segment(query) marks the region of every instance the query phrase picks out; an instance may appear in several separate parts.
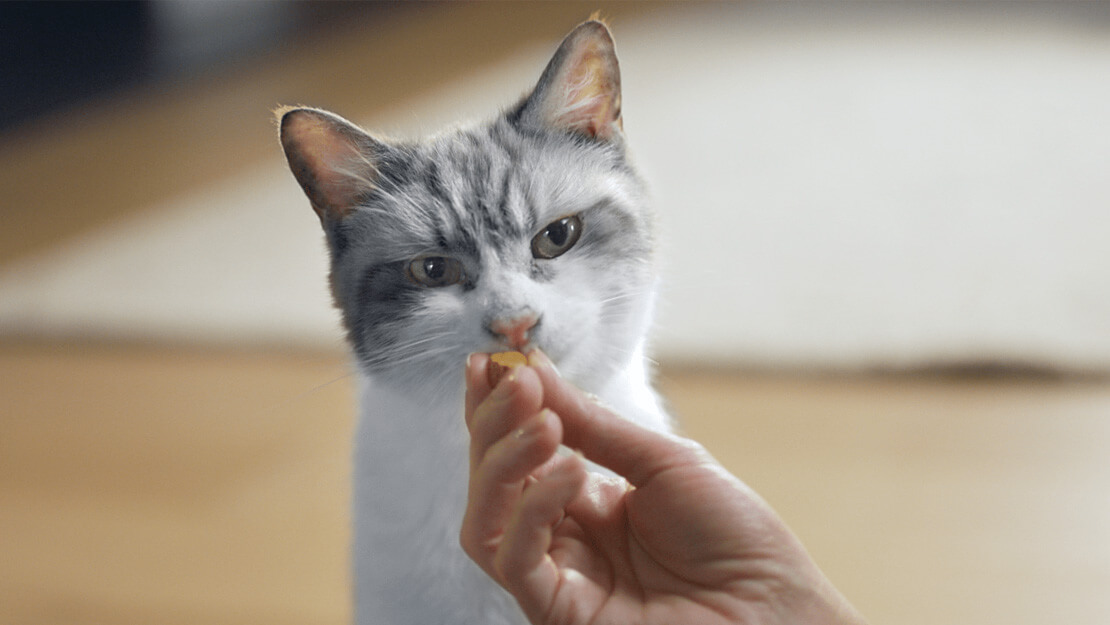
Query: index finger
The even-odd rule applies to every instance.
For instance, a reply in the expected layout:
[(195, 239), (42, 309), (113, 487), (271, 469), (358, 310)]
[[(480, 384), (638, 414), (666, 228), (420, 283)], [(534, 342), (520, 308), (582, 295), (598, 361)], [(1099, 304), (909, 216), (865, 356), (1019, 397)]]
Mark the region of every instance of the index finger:
[(466, 389), (465, 398), (465, 417), (468, 428), (471, 424), (473, 415), (479, 404), (487, 398), (492, 390), (489, 384), (487, 373), (489, 362), (489, 355), (484, 353), (472, 353), (467, 358), (465, 370)]

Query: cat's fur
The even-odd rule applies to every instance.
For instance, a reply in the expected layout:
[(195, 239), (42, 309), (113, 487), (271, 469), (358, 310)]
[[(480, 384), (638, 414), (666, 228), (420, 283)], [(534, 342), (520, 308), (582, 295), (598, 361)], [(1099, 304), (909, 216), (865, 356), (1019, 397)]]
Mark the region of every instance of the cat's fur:
[[(468, 353), (540, 346), (564, 376), (634, 420), (654, 428), (666, 428), (668, 420), (651, 386), (644, 346), (655, 293), (652, 222), (642, 183), (627, 158), (620, 114), (620, 77), (610, 33), (602, 23), (590, 20), (569, 33), (530, 94), (490, 122), (413, 143), (377, 140), (342, 118), (320, 110), (300, 108), (281, 110), (281, 138), (290, 166), (323, 223), (331, 258), (331, 286), (358, 362), (360, 409), (354, 456), (354, 567), (357, 623), (368, 625), (498, 625), (524, 622), (518, 607), (462, 552), (457, 539), (466, 498), (468, 437), (463, 418), (463, 364)], [(553, 259), (535, 251), (535, 245), (565, 245), (574, 244)], [(568, 216), (582, 236), (573, 244), (566, 229)]]

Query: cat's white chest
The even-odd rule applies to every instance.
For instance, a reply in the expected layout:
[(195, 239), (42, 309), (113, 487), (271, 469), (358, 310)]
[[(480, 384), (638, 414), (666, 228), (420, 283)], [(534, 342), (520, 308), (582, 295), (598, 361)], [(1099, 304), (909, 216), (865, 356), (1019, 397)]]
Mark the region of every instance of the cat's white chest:
[(354, 562), (356, 622), (360, 625), (453, 625), (462, 624), (517, 625), (525, 622), (513, 600), (467, 557), (459, 545), (458, 534), (466, 502), (469, 436), (465, 428), (461, 390), (457, 396), (416, 401), (375, 385), (371, 379), (361, 377), (360, 406), (353, 461)]
[[(469, 458), (469, 435), (464, 424), (462, 387), (448, 397), (415, 399), (378, 385), (360, 373), (360, 411), (354, 450), (353, 475), (355, 608), (357, 625), (519, 625), (526, 622), (514, 600), (463, 553), (457, 537), (466, 505)], [(648, 381), (643, 359), (639, 357), (602, 389), (601, 398), (629, 418), (654, 429), (667, 429), (670, 423)]]

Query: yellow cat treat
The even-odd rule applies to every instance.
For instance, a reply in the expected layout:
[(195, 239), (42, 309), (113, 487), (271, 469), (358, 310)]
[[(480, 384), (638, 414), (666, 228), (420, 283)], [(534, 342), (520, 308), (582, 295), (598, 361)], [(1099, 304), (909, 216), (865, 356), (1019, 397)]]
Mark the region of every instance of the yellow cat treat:
[(517, 351), (505, 351), (491, 354), (489, 365), (487, 371), (487, 377), (491, 388), (495, 387), (505, 373), (511, 368), (527, 364), (527, 359), (525, 355)]

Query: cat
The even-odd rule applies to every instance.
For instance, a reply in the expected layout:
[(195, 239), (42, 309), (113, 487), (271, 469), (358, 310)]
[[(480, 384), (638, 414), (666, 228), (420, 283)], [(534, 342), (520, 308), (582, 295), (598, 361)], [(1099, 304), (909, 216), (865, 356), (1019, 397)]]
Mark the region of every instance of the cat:
[(643, 183), (627, 156), (621, 113), (620, 75), (612, 38), (606, 24), (591, 19), (569, 32), (528, 95), (490, 121), (415, 142), (377, 139), (335, 114), (312, 108), (279, 109), (281, 141), (289, 166), (323, 225), (331, 263), (330, 286), (357, 362), (359, 414), (355, 437), (353, 485), (355, 621), (362, 625), (506, 625), (526, 622), (516, 603), (463, 554), (458, 536), (465, 504), (468, 475), (468, 437), (463, 416), (463, 365), (469, 353), (542, 348), (563, 375), (628, 418), (655, 429), (668, 429), (670, 420), (651, 384), (645, 345), (657, 289), (653, 220)]

